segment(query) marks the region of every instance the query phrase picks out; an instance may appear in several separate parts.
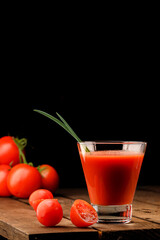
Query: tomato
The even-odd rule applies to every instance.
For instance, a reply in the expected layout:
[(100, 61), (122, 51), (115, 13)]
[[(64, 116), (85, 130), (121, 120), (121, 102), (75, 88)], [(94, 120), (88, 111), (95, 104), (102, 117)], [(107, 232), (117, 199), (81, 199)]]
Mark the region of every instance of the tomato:
[(43, 189), (39, 189), (35, 191), (30, 195), (29, 200), (29, 204), (34, 208), (35, 212), (37, 208), (39, 204), (39, 203), (45, 199), (53, 199), (53, 195), (49, 190)]
[(70, 213), (70, 218), (73, 224), (78, 227), (87, 227), (97, 222), (98, 220), (98, 216), (96, 210), (87, 202), (83, 200), (78, 199), (76, 200), (75, 200), (71, 208)]
[(20, 162), (20, 148), (23, 153), (21, 155), (24, 153), (24, 149), (27, 143), (27, 140), (25, 138), (21, 139), (15, 138), (10, 136), (7, 136), (0, 138), (0, 164), (6, 164), (8, 165), (12, 163), (12, 167)]
[(63, 216), (63, 212), (62, 207), (58, 201), (57, 199), (45, 199), (38, 205), (37, 210), (36, 212), (38, 221), (42, 224), (46, 226), (54, 226), (60, 222)]
[(28, 198), (32, 192), (40, 188), (41, 186), (41, 176), (38, 170), (34, 167), (27, 164), (21, 163), (22, 164), (18, 164), (12, 168), (8, 175), (7, 181), (7, 185), (10, 192), (15, 196), (19, 198)]
[(51, 166), (47, 164), (44, 164), (40, 166), (40, 173), (42, 177), (42, 188), (48, 189), (49, 190), (54, 193), (58, 187), (59, 185), (59, 176), (56, 170)]
[(19, 150), (17, 146), (12, 137), (8, 136), (6, 136), (1, 138), (0, 139), (0, 164), (7, 164), (9, 165), (12, 161), (12, 166), (13, 166), (19, 163)]
[(7, 179), (9, 172), (11, 168), (9, 165), (2, 164), (1, 166), (0, 164), (0, 196), (6, 197), (11, 196), (11, 194), (7, 186)]

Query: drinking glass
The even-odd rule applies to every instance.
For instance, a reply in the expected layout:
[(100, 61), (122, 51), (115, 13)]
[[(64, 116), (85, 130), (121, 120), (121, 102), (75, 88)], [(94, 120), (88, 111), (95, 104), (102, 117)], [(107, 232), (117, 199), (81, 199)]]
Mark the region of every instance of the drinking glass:
[(139, 176), (140, 171), (146, 148), (147, 144), (146, 142), (117, 141), (93, 142), (86, 141), (84, 142), (78, 142), (78, 148), (81, 161), (85, 178), (90, 200), (91, 203), (97, 212), (98, 216), (98, 222), (127, 223), (131, 222), (132, 214), (132, 203), (134, 196)]

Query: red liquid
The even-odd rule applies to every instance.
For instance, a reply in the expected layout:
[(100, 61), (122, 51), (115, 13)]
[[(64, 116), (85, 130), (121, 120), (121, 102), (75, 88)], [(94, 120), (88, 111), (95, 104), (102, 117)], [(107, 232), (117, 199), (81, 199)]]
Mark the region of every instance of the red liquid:
[(85, 152), (84, 156), (80, 151), (80, 155), (87, 186), (91, 203), (101, 205), (119, 205), (128, 204), (132, 203), (142, 163), (144, 155), (143, 153), (139, 153), (127, 151), (122, 150), (122, 151), (116, 150), (118, 151), (105, 151)]

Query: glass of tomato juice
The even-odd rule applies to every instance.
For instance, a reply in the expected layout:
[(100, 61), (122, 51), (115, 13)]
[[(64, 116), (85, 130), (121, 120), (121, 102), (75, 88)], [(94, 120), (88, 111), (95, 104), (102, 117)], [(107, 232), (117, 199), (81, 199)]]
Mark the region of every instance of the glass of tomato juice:
[(85, 178), (89, 195), (90, 201), (92, 205), (98, 213), (98, 222), (127, 223), (131, 222), (132, 214), (132, 203), (134, 196), (139, 176), (140, 171), (146, 148), (147, 144), (146, 142), (117, 141), (93, 142), (78, 142), (78, 148)]

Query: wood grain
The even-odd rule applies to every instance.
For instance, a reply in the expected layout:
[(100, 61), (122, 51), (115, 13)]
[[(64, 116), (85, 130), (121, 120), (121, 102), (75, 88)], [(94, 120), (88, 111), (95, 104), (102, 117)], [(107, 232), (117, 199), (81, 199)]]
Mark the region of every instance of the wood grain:
[(153, 186), (139, 186), (138, 189), (141, 190), (146, 190), (147, 191), (160, 193), (160, 186), (159, 185), (155, 185)]
[[(85, 234), (86, 238), (92, 236), (93, 240), (94, 235), (95, 235), (96, 239), (98, 234), (97, 231), (91, 228), (81, 229), (76, 228), (71, 222), (71, 221), (65, 218), (62, 219), (62, 220), (57, 226), (53, 227), (45, 227), (38, 222), (35, 211), (27, 204), (10, 198), (1, 198), (0, 201), (0, 214), (1, 212), (0, 221), (0, 235), (1, 235), (6, 238), (11, 239), (17, 240), (24, 239), (33, 239), (33, 236), (38, 238), (36, 239), (48, 239), (52, 235), (53, 238), (53, 232), (55, 235), (60, 234), (61, 234), (59, 237), (62, 237), (62, 232), (63, 233), (67, 235), (76, 235), (80, 236)], [(44, 236), (44, 238), (41, 237)]]
[(136, 217), (152, 222), (160, 224), (160, 206), (153, 205), (146, 203), (140, 202), (135, 200), (134, 202), (133, 200), (133, 216)]
[(156, 192), (147, 190), (137, 190), (134, 197), (134, 200), (144, 203), (148, 203), (148, 204), (160, 206), (160, 192)]
[(36, 217), (36, 213), (28, 203), (28, 200), (13, 198), (0, 198), (0, 236), (13, 240), (46, 239), (78, 239), (109, 239), (113, 240), (140, 239), (160, 239), (160, 195), (159, 188), (153, 188), (149, 187), (148, 190), (145, 186), (145, 188), (137, 190), (135, 196), (133, 203), (133, 215), (132, 222), (128, 224), (106, 224), (98, 223), (88, 228), (78, 228), (73, 225), (70, 220), (70, 209), (75, 199), (82, 199), (89, 201), (88, 193), (86, 189), (59, 189), (55, 197), (58, 199), (62, 206), (63, 210), (63, 220), (56, 226), (47, 228), (39, 223)]

